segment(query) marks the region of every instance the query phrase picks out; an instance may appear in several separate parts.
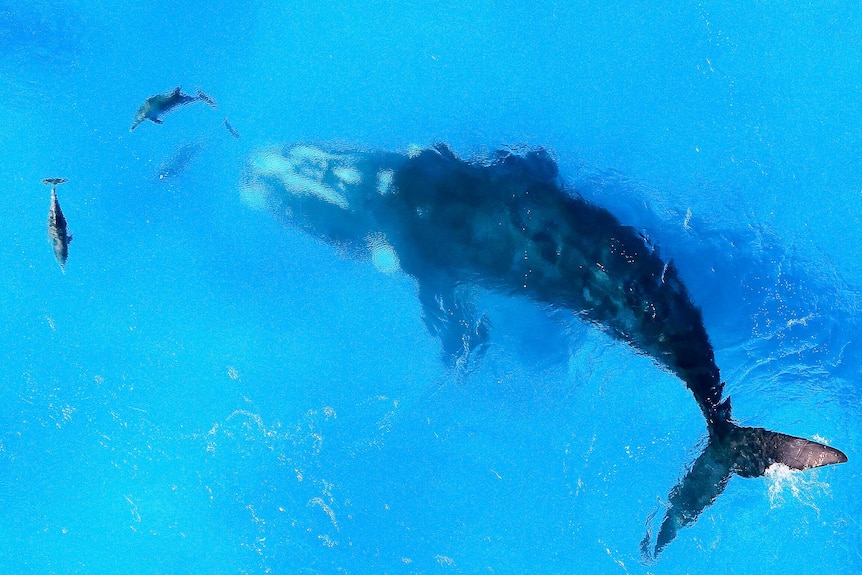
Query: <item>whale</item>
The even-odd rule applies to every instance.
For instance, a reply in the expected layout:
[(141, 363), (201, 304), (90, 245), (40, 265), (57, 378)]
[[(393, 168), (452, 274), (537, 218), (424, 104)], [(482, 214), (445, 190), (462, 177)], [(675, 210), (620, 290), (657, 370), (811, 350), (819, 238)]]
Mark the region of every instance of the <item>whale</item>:
[(523, 296), (553, 310), (565, 310), (647, 356), (662, 369), (677, 377), (688, 388), (705, 420), (707, 433), (704, 449), (686, 469), (668, 495), (666, 508), (654, 535), (649, 528), (640, 546), (644, 562), (651, 562), (722, 493), (732, 477), (755, 478), (776, 465), (799, 471), (848, 461), (844, 452), (822, 443), (736, 422), (701, 314), (673, 262), (665, 259), (637, 230), (623, 224), (607, 210), (588, 201), (567, 186), (552, 155), (544, 149), (503, 149), (481, 159), (463, 160), (442, 144), (405, 153), (326, 149), (307, 144), (262, 149), (251, 153), (239, 191), (249, 205), (270, 210), (281, 221), (336, 247), (339, 254), (370, 259), (382, 271), (407, 273), (415, 279), (424, 321), (429, 331), (440, 339), (444, 360), (453, 367), (484, 348), (490, 336), (490, 325), (459, 292), (461, 286), (475, 286), (511, 296)]
[(48, 235), (52, 242), (55, 258), (61, 269), (65, 274), (65, 266), (68, 256), (68, 247), (72, 240), (72, 234), (68, 234), (67, 227), (67, 223), (59, 202), (56, 191), (56, 187), (61, 184), (67, 182), (67, 178), (44, 178), (41, 183), (51, 186), (51, 200), (47, 225)]
[(179, 107), (199, 101), (203, 101), (215, 109), (216, 103), (212, 98), (198, 88), (195, 96), (183, 93), (179, 85), (174, 90), (163, 93), (150, 96), (141, 104), (130, 127), (130, 132), (134, 131), (137, 126), (147, 120), (157, 124), (163, 124), (162, 116), (167, 114)]

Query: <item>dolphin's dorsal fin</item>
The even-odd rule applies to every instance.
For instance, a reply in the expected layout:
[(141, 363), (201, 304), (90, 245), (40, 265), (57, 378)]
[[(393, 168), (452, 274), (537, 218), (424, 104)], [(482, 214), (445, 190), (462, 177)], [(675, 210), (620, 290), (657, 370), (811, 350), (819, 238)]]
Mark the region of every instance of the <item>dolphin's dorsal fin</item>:
[(203, 101), (213, 108), (217, 108), (215, 101), (209, 95), (204, 92), (199, 88), (196, 88), (197, 98)]
[(181, 86), (178, 86), (173, 90), (172, 95), (175, 96), (179, 96), (181, 92)]

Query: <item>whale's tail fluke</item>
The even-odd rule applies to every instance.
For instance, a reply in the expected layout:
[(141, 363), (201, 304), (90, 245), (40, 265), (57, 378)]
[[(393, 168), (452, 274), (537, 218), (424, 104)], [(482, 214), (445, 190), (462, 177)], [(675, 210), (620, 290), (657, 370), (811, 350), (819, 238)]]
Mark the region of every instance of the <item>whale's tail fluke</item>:
[(801, 438), (757, 428), (741, 427), (729, 422), (723, 422), (711, 428), (708, 444), (683, 477), (670, 493), (666, 513), (653, 543), (649, 530), (641, 543), (641, 550), (645, 561), (652, 562), (675, 537), (679, 530), (694, 522), (702, 511), (712, 503), (724, 490), (730, 477), (734, 474), (744, 477), (757, 477), (763, 475), (772, 464), (783, 464), (793, 470), (803, 470), (847, 461), (846, 455), (835, 448)]
[(45, 178), (40, 181), (44, 184), (52, 186), (53, 188), (68, 181), (67, 178)]

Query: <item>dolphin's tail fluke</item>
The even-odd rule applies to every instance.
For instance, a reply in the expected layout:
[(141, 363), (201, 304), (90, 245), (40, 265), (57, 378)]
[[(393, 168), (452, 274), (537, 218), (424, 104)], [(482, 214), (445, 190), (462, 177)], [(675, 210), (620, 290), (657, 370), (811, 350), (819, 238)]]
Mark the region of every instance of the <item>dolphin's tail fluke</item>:
[(216, 104), (213, 98), (208, 95), (199, 88), (197, 88), (197, 98), (203, 101), (212, 107), (212, 108), (216, 108)]
[(723, 491), (733, 473), (743, 477), (759, 477), (773, 464), (783, 464), (793, 470), (803, 470), (847, 461), (846, 455), (837, 449), (801, 438), (757, 428), (741, 427), (729, 422), (722, 422), (710, 429), (709, 441), (704, 450), (677, 485), (671, 490), (665, 515), (653, 544), (649, 530), (640, 545), (645, 562), (654, 561), (662, 550), (673, 540), (679, 530), (694, 522), (702, 511), (712, 503)]
[(41, 180), (43, 184), (52, 186), (53, 189), (58, 185), (62, 184), (68, 181), (67, 178), (45, 178)]

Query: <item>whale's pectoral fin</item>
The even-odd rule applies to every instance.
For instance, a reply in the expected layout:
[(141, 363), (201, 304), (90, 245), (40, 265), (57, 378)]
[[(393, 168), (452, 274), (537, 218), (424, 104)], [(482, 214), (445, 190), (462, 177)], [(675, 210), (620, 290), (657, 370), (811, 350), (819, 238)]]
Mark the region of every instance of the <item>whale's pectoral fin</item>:
[(694, 522), (703, 510), (711, 504), (723, 491), (730, 477), (735, 474), (745, 477), (757, 477), (763, 475), (772, 464), (782, 464), (793, 470), (803, 470), (847, 461), (846, 455), (835, 448), (805, 439), (758, 428), (740, 427), (727, 421), (711, 431), (708, 444), (686, 474), (670, 493), (667, 510), (655, 540), (655, 545), (651, 548), (651, 534), (649, 530), (641, 544), (641, 551), (646, 561), (655, 560), (659, 554), (675, 537), (679, 530)]
[(480, 358), (484, 353), (488, 344), (490, 328), (490, 322), (486, 316), (477, 317), (472, 300), (451, 286), (446, 286), (441, 283), (434, 283), (433, 287), (426, 282), (419, 282), (419, 297), (423, 310), (423, 320), (430, 333), (441, 341), (443, 359), (448, 367), (464, 366), (472, 360)]
[(152, 117), (150, 118), (149, 118), (153, 123), (158, 124), (160, 125), (164, 123), (163, 120), (160, 119), (156, 117)]

